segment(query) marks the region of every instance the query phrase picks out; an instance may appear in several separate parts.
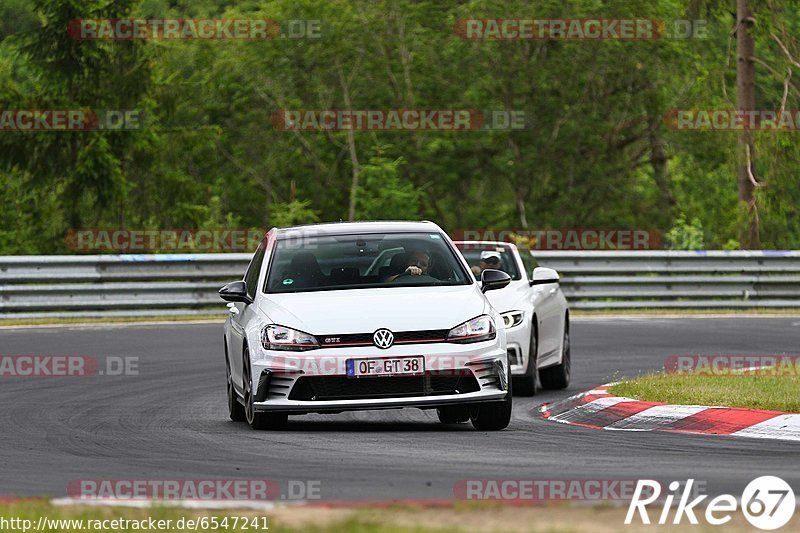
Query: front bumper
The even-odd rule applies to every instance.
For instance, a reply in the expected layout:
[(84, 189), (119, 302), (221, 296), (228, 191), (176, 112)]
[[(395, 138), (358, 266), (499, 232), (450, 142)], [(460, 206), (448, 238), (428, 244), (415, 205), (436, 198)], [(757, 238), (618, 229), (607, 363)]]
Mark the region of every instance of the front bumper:
[(513, 328), (506, 329), (508, 355), (512, 376), (519, 376), (524, 375), (527, 366), (528, 358), (528, 349), (530, 341), (530, 328), (524, 323)]
[[(286, 412), (301, 413), (404, 408), (409, 407), (426, 409), (440, 406), (503, 400), (507, 396), (509, 371), (506, 352), (494, 341), (463, 345), (447, 343), (395, 346), (388, 350), (379, 350), (373, 347), (341, 348), (329, 348), (303, 352), (280, 352), (261, 350), (258, 358), (252, 361), (255, 393), (254, 407), (256, 411)], [(426, 375), (411, 378), (403, 376), (347, 378), (345, 369), (347, 359), (404, 357), (402, 356), (424, 356)], [(450, 390), (446, 387), (431, 387), (431, 380), (448, 379), (460, 384)], [(309, 387), (308, 383), (321, 381), (336, 386)], [(417, 384), (405, 390), (400, 382), (387, 380), (402, 380)], [(362, 380), (385, 380), (368, 382)]]
[(395, 398), (365, 399), (318, 401), (281, 400), (271, 400), (254, 404), (255, 411), (286, 412), (293, 412), (297, 414), (315, 412), (338, 412), (358, 410), (369, 410), (411, 408), (433, 408), (441, 406), (504, 400), (508, 391), (496, 390), (494, 391), (481, 391), (456, 395), (426, 396)]

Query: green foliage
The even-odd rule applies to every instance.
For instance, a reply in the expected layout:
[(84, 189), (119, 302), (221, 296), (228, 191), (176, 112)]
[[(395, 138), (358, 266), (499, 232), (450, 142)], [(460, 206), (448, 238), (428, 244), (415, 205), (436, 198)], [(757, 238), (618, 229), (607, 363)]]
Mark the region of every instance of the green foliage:
[(272, 204), (271, 226), (283, 227), (301, 224), (315, 223), (319, 221), (318, 213), (312, 208), (310, 200), (294, 200), (287, 203), (276, 203)]
[(700, 250), (704, 249), (704, 238), (702, 225), (697, 218), (693, 219), (690, 224), (686, 220), (685, 215), (680, 214), (675, 223), (665, 236), (665, 243), (667, 248), (671, 250)]
[[(30, 179), (22, 175), (9, 175), (0, 170), (0, 181), (3, 185), (0, 189), (0, 251), (7, 254), (63, 253), (67, 250), (63, 239), (61, 214), (59, 208), (59, 190), (35, 190)], [(46, 249), (42, 248), (43, 243), (47, 243), (50, 247)]]
[[(731, 42), (732, 3), (628, 0), (457, 1), (367, 0), (121, 0), (6, 0), (0, 8), (0, 109), (92, 108), (140, 110), (146, 118), (140, 130), (63, 133), (0, 133), (0, 253), (63, 253), (63, 237), (70, 228), (259, 228), (348, 218), (351, 195), (355, 196), (356, 219), (432, 219), (449, 230), (469, 228), (637, 228), (669, 232), (670, 245), (681, 249), (730, 247), (742, 228), (736, 185), (736, 135), (731, 133), (675, 131), (664, 123), (667, 110), (729, 108), (735, 105), (735, 42)], [(129, 16), (321, 20), (321, 38), (260, 41), (79, 41), (64, 30), (74, 18), (120, 18)], [(460, 39), (452, 30), (458, 19), (502, 16), (549, 18), (615, 17), (707, 20), (707, 39), (571, 41), (480, 41)], [(356, 109), (464, 109), (525, 111), (525, 129), (454, 132), (353, 132), (352, 147), (346, 131), (286, 132), (272, 127), (273, 113), (280, 109), (345, 109)], [(756, 134), (757, 204), (763, 247), (800, 248), (800, 142), (795, 132)], [(786, 72), (793, 68), (785, 109), (800, 109), (799, 73), (775, 39), (776, 34), (796, 60), (800, 55), (800, 0), (756, 3), (759, 107), (770, 109), (782, 105)], [(358, 161), (358, 187), (353, 191), (353, 159)]]
[(413, 184), (403, 180), (401, 173), (401, 166), (406, 162), (402, 157), (392, 160), (383, 155), (389, 147), (383, 146), (374, 148), (374, 153), (370, 158), (368, 164), (362, 166), (359, 176), (363, 183), (357, 191), (356, 210), (357, 218), (367, 220), (411, 220), (419, 218), (419, 212), (421, 192)]

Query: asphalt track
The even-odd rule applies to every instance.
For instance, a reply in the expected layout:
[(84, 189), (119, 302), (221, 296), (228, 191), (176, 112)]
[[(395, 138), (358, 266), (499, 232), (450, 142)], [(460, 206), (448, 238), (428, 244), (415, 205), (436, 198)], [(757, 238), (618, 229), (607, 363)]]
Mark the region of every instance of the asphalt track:
[(607, 319), (589, 318), (572, 322), (573, 382), (567, 390), (516, 399), (511, 427), (501, 432), (477, 432), (468, 424), (445, 426), (438, 423), (433, 412), (410, 409), (293, 417), (284, 432), (255, 432), (244, 424), (229, 421), (226, 414), (221, 324), (18, 329), (0, 331), (0, 355), (39, 354), (138, 357), (139, 375), (44, 378), (0, 378), (0, 495), (66, 495), (68, 481), (82, 479), (262, 479), (319, 481), (323, 499), (452, 498), (454, 482), (467, 479), (637, 479), (646, 477), (666, 481), (693, 478), (706, 484), (707, 492), (740, 494), (747, 482), (760, 475), (779, 475), (797, 489), (800, 485), (800, 446), (796, 443), (729, 437), (658, 433), (619, 433), (558, 424), (540, 419), (535, 408), (543, 402), (556, 400), (609, 381), (661, 367), (666, 356), (677, 354), (797, 354), (800, 350), (800, 318), (755, 318)]

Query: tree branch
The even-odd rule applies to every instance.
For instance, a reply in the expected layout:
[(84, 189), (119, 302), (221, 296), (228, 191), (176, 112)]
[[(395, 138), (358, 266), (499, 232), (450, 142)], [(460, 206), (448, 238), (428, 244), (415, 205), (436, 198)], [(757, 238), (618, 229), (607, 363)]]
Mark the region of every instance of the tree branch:
[(775, 40), (786, 56), (791, 63), (798, 68), (800, 68), (800, 62), (793, 58), (787, 47), (784, 45), (775, 33), (770, 33), (771, 37)]
[[(746, 165), (748, 177), (750, 181), (755, 188), (759, 188), (764, 187), (764, 184), (756, 180), (752, 172), (752, 167), (750, 151), (750, 144), (745, 144), (746, 161)], [(753, 199), (753, 204), (755, 203), (755, 199)]]
[[(771, 73), (777, 77), (782, 77), (779, 72), (772, 67), (764, 61), (759, 58), (754, 56), (750, 56), (749, 60), (753, 61), (763, 66), (768, 69)], [(800, 95), (800, 90), (797, 86), (792, 83), (791, 85), (794, 90)], [(788, 83), (789, 78), (785, 78), (785, 83)]]
[(791, 79), (792, 72), (791, 68), (787, 68), (787, 76), (784, 80), (784, 90), (781, 102), (779, 116), (783, 116), (787, 99), (790, 79)]

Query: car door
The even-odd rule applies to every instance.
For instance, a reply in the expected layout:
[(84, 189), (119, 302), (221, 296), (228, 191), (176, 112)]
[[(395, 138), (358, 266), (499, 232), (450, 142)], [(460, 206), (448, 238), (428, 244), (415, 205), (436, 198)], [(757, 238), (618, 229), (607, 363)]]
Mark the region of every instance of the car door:
[[(241, 302), (235, 302), (229, 305), (230, 313), (230, 336), (228, 350), (233, 381), (237, 389), (241, 389), (243, 370), (243, 347), (245, 340), (248, 321), (253, 319), (255, 312), (254, 305)], [(251, 299), (255, 300), (258, 291), (259, 279), (269, 239), (265, 237), (254, 254), (244, 276), (247, 292)]]
[[(532, 285), (531, 289), (533, 305), (539, 321), (539, 356), (538, 365), (541, 366), (553, 363), (557, 360), (562, 332), (562, 320), (560, 311), (561, 307), (557, 296), (559, 285), (555, 283), (540, 285)], [(528, 249), (520, 248), (519, 252), (529, 282), (533, 280), (533, 270), (539, 265)]]

